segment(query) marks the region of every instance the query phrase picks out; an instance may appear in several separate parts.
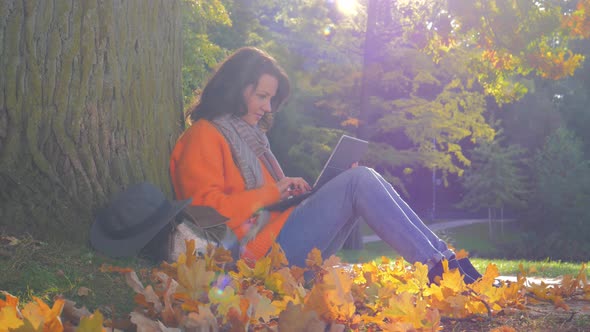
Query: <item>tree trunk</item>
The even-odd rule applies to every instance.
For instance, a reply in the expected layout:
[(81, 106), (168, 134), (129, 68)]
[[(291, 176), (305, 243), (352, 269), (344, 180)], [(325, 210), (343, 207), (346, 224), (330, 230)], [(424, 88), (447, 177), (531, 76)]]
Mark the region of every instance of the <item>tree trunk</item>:
[[(363, 64), (361, 88), (360, 103), (359, 125), (357, 129), (357, 137), (363, 139), (369, 139), (368, 125), (370, 106), (370, 67), (373, 61), (371, 53), (375, 51), (376, 35), (376, 24), (378, 4), (376, 0), (369, 0), (367, 10), (367, 18), (363, 56)], [(359, 250), (363, 248), (362, 232), (358, 223), (352, 230), (343, 246), (346, 249)]]
[(492, 220), (493, 222), (492, 212), (492, 208), (489, 207), (488, 210), (488, 217), (489, 235), (489, 239), (493, 239)]
[(81, 242), (86, 240), (93, 212), (126, 185), (147, 180), (158, 185), (169, 195), (168, 159), (171, 148), (182, 128), (182, 88), (181, 84), (182, 42), (179, 0), (1, 0), (0, 8), (0, 229), (5, 232), (27, 232), (40, 239), (65, 239)]

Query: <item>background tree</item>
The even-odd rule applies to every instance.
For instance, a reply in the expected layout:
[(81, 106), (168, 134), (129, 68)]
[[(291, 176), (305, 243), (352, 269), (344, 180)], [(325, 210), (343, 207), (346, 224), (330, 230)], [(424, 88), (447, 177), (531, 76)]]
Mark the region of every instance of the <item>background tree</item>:
[(585, 260), (590, 252), (590, 246), (587, 240), (590, 229), (590, 214), (587, 207), (587, 203), (590, 199), (590, 163), (584, 154), (581, 141), (570, 131), (561, 127), (548, 137), (544, 145), (535, 156), (533, 166), (533, 190), (531, 196), (527, 231), (530, 237), (524, 239), (531, 250), (527, 255), (537, 257), (547, 257), (574, 260)]
[(220, 0), (201, 1), (193, 0), (181, 0), (181, 6), (183, 34), (182, 38), (183, 42), (183, 61), (182, 72), (184, 105), (189, 105), (193, 100), (195, 91), (204, 86), (209, 76), (210, 71), (216, 66), (217, 62), (224, 58), (227, 54), (227, 50), (213, 42), (210, 37), (209, 33), (223, 27), (227, 26), (231, 27), (232, 22), (226, 8)]
[(93, 210), (126, 184), (148, 180), (170, 193), (168, 170), (169, 153), (182, 128), (182, 48), (181, 3), (177, 0), (115, 1), (86, 1), (46, 0), (30, 1), (5, 0), (0, 3), (0, 84), (0, 229), (9, 232), (27, 232), (41, 239), (60, 238), (82, 242), (86, 237)]
[(479, 211), (487, 209), (489, 222), (489, 236), (493, 237), (492, 221), (503, 217), (504, 208), (522, 208), (526, 205), (527, 185), (527, 179), (523, 174), (523, 164), (521, 158), (525, 150), (518, 146), (514, 145), (502, 146), (502, 137), (498, 135), (493, 141), (483, 141), (474, 149), (471, 157), (472, 165), (466, 172), (461, 181), (464, 188), (464, 196), (458, 207)]

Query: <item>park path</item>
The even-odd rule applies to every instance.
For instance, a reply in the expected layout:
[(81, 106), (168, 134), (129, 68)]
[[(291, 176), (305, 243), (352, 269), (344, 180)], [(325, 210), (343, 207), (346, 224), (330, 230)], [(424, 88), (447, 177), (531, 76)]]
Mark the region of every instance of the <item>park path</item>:
[[(483, 223), (487, 223), (489, 219), (486, 218), (482, 219), (463, 219), (450, 221), (431, 224), (427, 225), (432, 231), (437, 231), (442, 230), (474, 224)], [(363, 243), (377, 242), (381, 240), (376, 234), (369, 235), (363, 236)], [(504, 219), (503, 221), (499, 220), (492, 221), (498, 223), (502, 222), (506, 223), (507, 222), (512, 222), (516, 219)]]

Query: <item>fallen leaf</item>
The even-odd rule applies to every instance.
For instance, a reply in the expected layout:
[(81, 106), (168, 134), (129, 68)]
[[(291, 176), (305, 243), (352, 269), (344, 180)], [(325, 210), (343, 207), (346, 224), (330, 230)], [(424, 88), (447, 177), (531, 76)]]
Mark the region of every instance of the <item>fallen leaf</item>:
[(215, 332), (219, 331), (218, 323), (216, 318), (213, 314), (208, 306), (198, 306), (198, 312), (190, 312), (185, 323), (185, 327), (188, 329), (194, 329), (197, 331), (202, 331)]
[(92, 291), (92, 290), (86, 287), (80, 287), (79, 289), (78, 287), (77, 295), (80, 296), (88, 296)]
[(92, 315), (84, 317), (80, 320), (80, 324), (76, 330), (76, 332), (90, 332), (107, 331), (103, 326), (104, 317), (97, 309)]
[(500, 326), (500, 327), (493, 329), (489, 332), (515, 332), (517, 331), (513, 328), (508, 326)]
[(320, 267), (322, 264), (323, 258), (322, 260), (321, 251), (316, 248), (314, 248), (308, 255), (306, 261), (306, 266), (310, 268), (316, 267)]
[(12, 236), (2, 236), (0, 239), (5, 245), (10, 246), (15, 246), (19, 244), (20, 242), (20, 240)]
[(17, 312), (16, 307), (6, 306), (1, 308), (0, 309), (0, 332), (7, 332), (11, 329), (17, 329), (25, 323), (20, 319), (19, 320)]
[(325, 331), (326, 323), (321, 320), (316, 312), (312, 311), (303, 311), (301, 303), (296, 305), (290, 302), (289, 302), (286, 309), (279, 314), (278, 326), (278, 330), (282, 332), (316, 331)]

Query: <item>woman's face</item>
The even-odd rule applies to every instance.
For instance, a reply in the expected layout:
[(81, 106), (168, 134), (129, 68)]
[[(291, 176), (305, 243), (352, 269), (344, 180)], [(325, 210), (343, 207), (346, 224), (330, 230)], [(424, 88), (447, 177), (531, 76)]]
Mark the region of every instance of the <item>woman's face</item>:
[(245, 88), (243, 93), (245, 102), (247, 107), (247, 113), (241, 117), (242, 119), (251, 125), (256, 125), (265, 114), (272, 111), (271, 104), (271, 100), (277, 92), (278, 86), (278, 80), (274, 77), (268, 74), (264, 74), (260, 77), (256, 88), (253, 84), (249, 85)]

